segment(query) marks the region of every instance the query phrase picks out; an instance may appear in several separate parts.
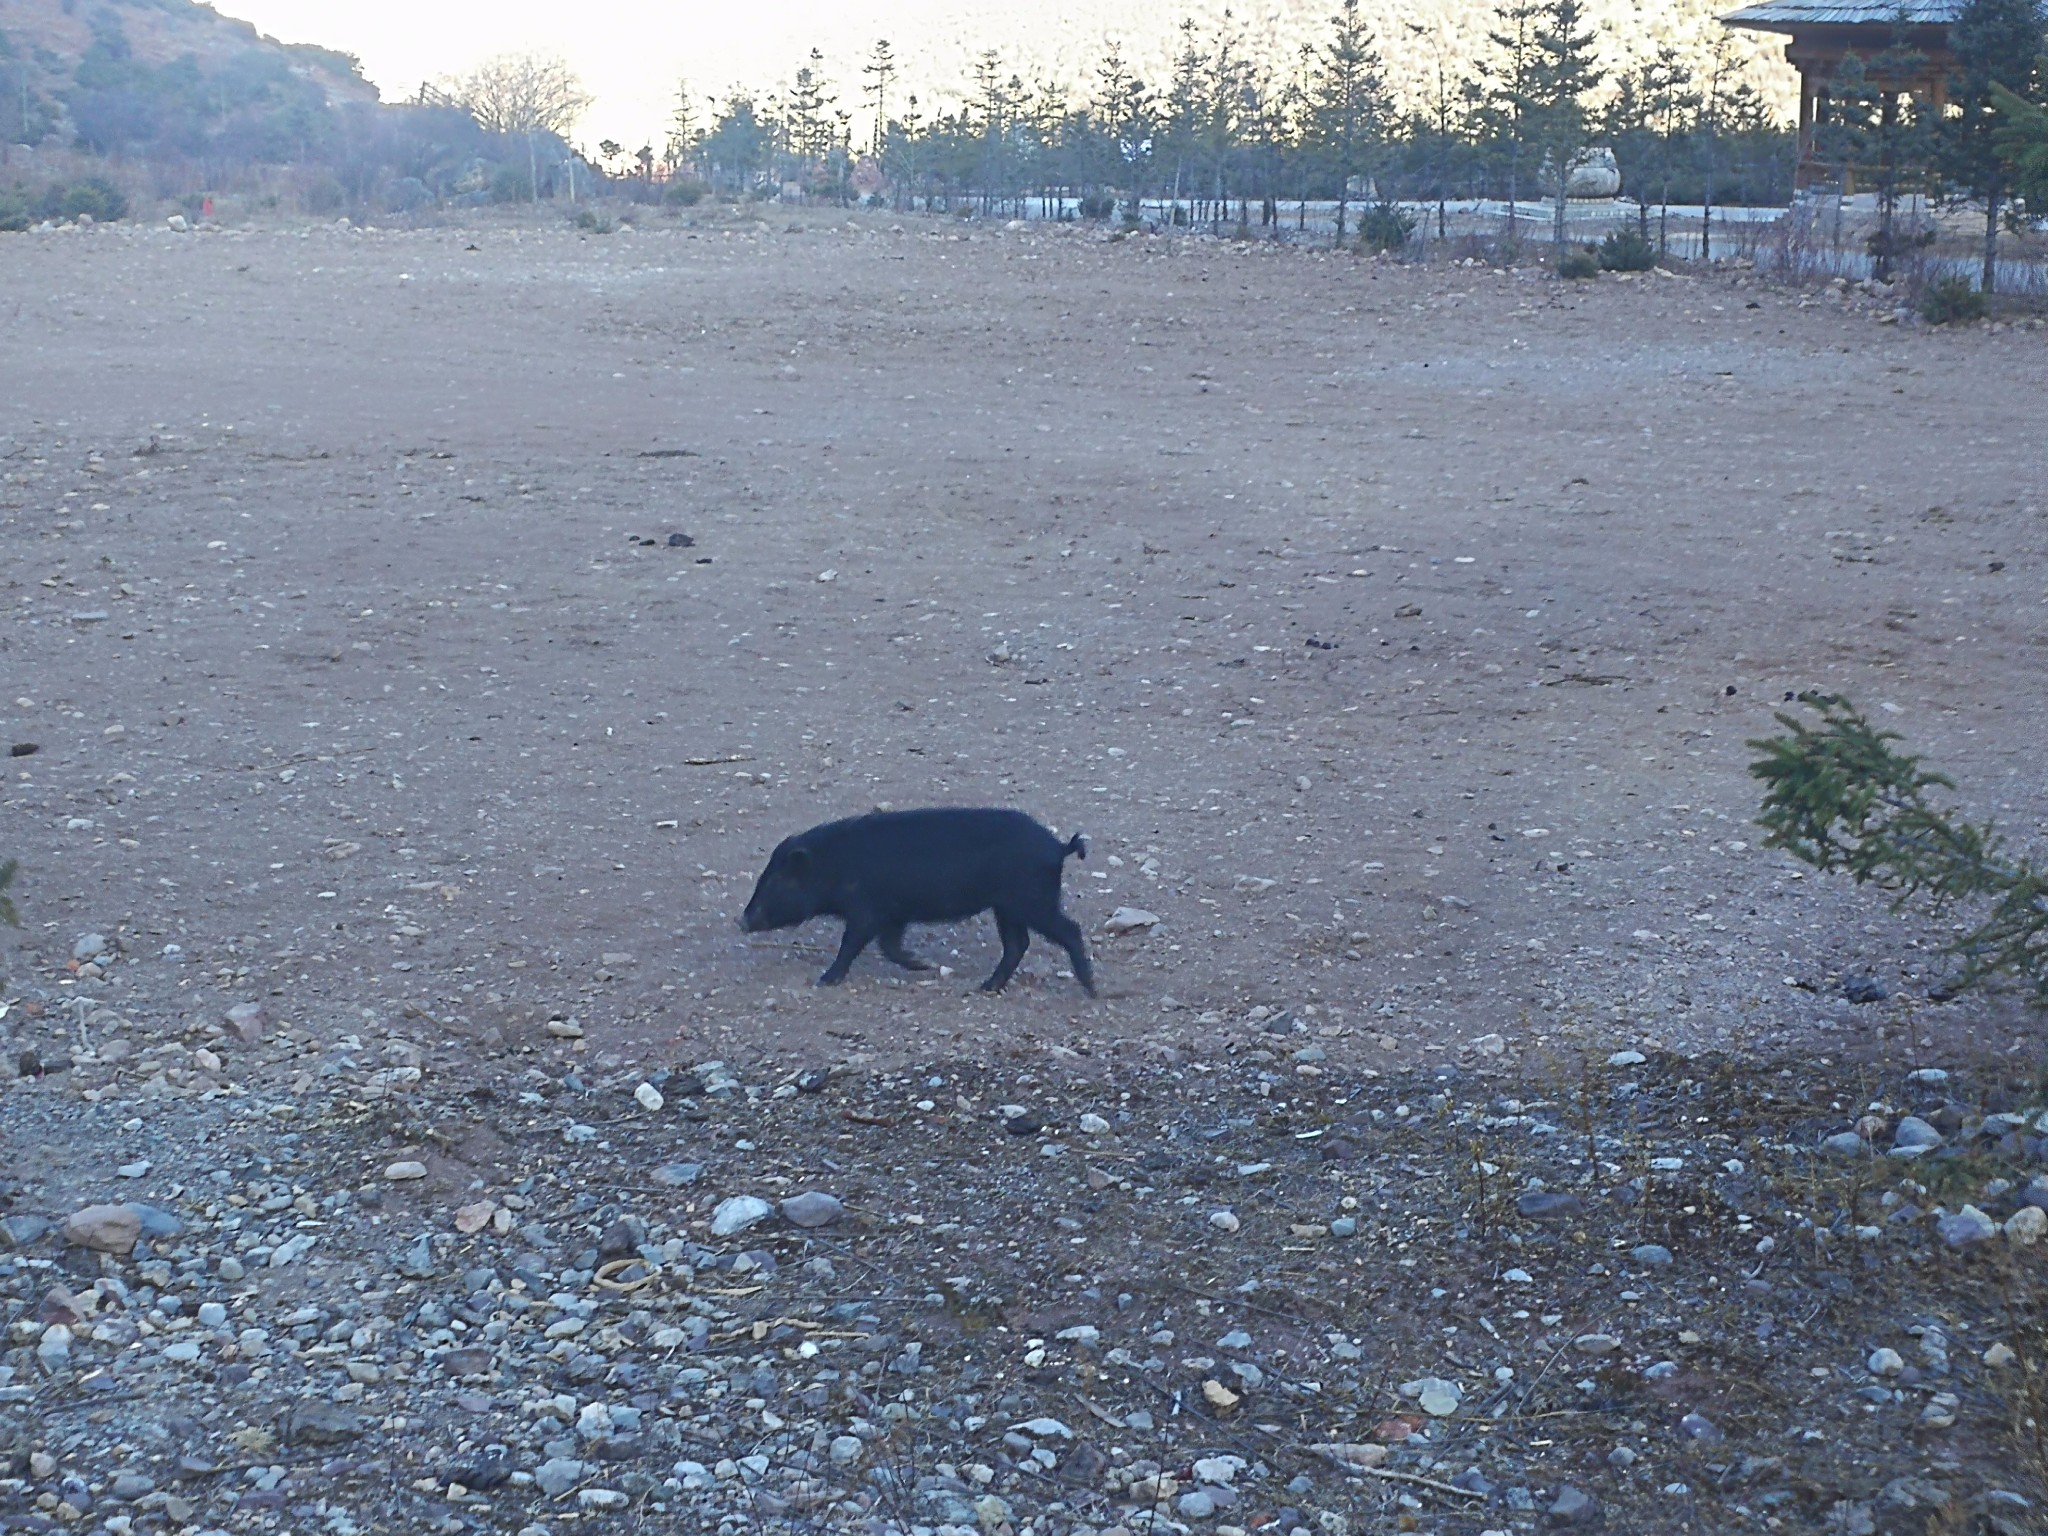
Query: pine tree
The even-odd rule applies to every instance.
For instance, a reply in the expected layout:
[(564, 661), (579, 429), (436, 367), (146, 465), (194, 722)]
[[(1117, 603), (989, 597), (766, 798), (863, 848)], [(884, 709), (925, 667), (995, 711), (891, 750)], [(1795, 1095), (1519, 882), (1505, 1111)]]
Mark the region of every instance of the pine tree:
[(2012, 174), (2012, 194), (2034, 217), (2048, 217), (2048, 107), (2029, 101), (2002, 86), (1993, 85), (1991, 95), (2000, 120), (1993, 141)]
[(1950, 104), (1959, 110), (1941, 123), (1936, 165), (1947, 181), (1964, 195), (1984, 202), (1985, 226), (1980, 288), (1987, 294), (1995, 288), (2000, 220), (2010, 188), (2010, 170), (1995, 141), (2001, 120), (1991, 93), (1995, 85), (2017, 93), (2027, 91), (2037, 76), (2045, 39), (2041, 0), (1969, 0), (1948, 32), (1956, 67), (1950, 90)]
[(1522, 114), (1532, 146), (1540, 150), (1550, 165), (1553, 182), (1553, 240), (1560, 252), (1565, 245), (1567, 193), (1572, 163), (1587, 144), (1589, 123), (1586, 102), (1605, 77), (1596, 57), (1596, 36), (1588, 25), (1582, 0), (1547, 0), (1539, 9), (1533, 40), (1533, 55)]
[(1874, 186), (1878, 202), (1878, 228), (1868, 242), (1877, 281), (1890, 283), (1905, 244), (1897, 223), (1900, 197), (1924, 176), (1933, 147), (1933, 128), (1921, 105), (1901, 95), (1897, 82), (1915, 79), (1925, 70), (1926, 58), (1911, 47), (1902, 34), (1885, 50), (1866, 62), (1853, 53), (1847, 55), (1834, 80), (1829, 118), (1816, 135), (1819, 145), (1849, 172), (1868, 178)]
[(1522, 162), (1529, 145), (1530, 110), (1535, 62), (1534, 30), (1544, 8), (1540, 0), (1503, 0), (1495, 14), (1496, 28), (1486, 34), (1495, 54), (1486, 69), (1483, 83), (1468, 84), (1475, 129), (1506, 162), (1508, 183), (1508, 242), (1514, 244)]
[(1317, 144), (1338, 184), (1336, 235), (1339, 242), (1344, 238), (1352, 178), (1368, 174), (1385, 131), (1389, 104), (1379, 56), (1357, 0), (1343, 0), (1339, 12), (1330, 18), (1331, 38), (1317, 53), (1317, 71), (1312, 84), (1312, 114)]
[(871, 101), (873, 109), (873, 127), (870, 150), (877, 158), (881, 155), (886, 135), (889, 90), (895, 79), (897, 68), (891, 45), (885, 38), (875, 44), (869, 61), (862, 70), (868, 82), (863, 88), (863, 94)]

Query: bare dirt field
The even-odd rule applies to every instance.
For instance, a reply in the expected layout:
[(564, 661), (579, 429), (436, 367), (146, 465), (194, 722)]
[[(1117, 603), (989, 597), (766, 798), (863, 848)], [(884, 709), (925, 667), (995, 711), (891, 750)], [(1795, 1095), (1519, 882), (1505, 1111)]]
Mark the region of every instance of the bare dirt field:
[[(1998, 997), (1939, 1003), (1933, 931), (1758, 847), (1746, 743), (1796, 689), (1846, 692), (1959, 779), (1965, 803), (2029, 840), (2042, 825), (2048, 582), (2041, 426), (2048, 348), (2035, 331), (1940, 332), (1730, 271), (1565, 285), (1541, 271), (1410, 267), (1240, 243), (806, 213), (585, 236), (567, 228), (70, 232), (0, 241), (0, 740), (0, 855), (20, 858), (23, 929), (0, 940), (14, 1032), (0, 1103), (12, 1198), (50, 1217), (120, 1192), (213, 1221), (189, 1184), (215, 1158), (237, 1186), (311, 1155), (263, 1136), (326, 1093), (363, 1162), (284, 1202), (348, 1190), (411, 1151), (448, 1207), (515, 1178), (591, 1112), (449, 1128), (468, 1084), (500, 1105), (604, 1092), (715, 1059), (770, 1090), (804, 1068), (866, 1083), (850, 1124), (890, 1126), (930, 1071), (930, 1112), (999, 1118), (1066, 1073), (1112, 1104), (1143, 1077), (1233, 1056), (1247, 1114), (1341, 1074), (1381, 1121), (1455, 1078), (1553, 1099), (1579, 1053), (1648, 1052), (1675, 1103), (1770, 1063), (1859, 1075), (1796, 1127), (1807, 1148), (1917, 1066), (1978, 1061), (2001, 1110), (2030, 1109), (2034, 1019)], [(749, 939), (733, 921), (775, 841), (818, 820), (922, 803), (1013, 804), (1091, 842), (1066, 884), (1103, 984), (1090, 1003), (1041, 941), (1004, 996), (974, 991), (998, 952), (987, 922), (912, 937), (947, 972), (911, 976), (868, 953), (842, 989), (814, 989), (837, 927)], [(1484, 1513), (1321, 1452), (1351, 1492), (1409, 1530), (1576, 1521), (1540, 1502)], [(1087, 1506), (1037, 1516), (1000, 1458), (962, 1493), (981, 1528), (1078, 1529)], [(1850, 1531), (1885, 1476), (1845, 1473), (1798, 1507)], [(1692, 1504), (1625, 1528), (1737, 1529)], [(389, 1297), (427, 1278), (369, 1263), (354, 1291)], [(270, 1081), (281, 1119), (248, 1121), (239, 1081)], [(109, 1180), (164, 1116), (154, 1173)], [(1060, 1288), (1058, 1257), (1011, 1264), (1017, 1286)], [(223, 1011), (261, 1003), (244, 1068)], [(1120, 906), (1158, 917), (1129, 936), (1103, 931)], [(1846, 976), (1876, 977), (1885, 1002), (1844, 1001)], [(13, 1388), (41, 1380), (30, 1331)], [(875, 1164), (876, 1208), (907, 1198)]]

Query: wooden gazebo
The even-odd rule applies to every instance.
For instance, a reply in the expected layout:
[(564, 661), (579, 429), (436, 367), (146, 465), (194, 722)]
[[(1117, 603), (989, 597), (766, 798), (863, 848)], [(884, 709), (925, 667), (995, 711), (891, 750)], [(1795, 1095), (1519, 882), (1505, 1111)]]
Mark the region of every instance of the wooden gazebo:
[(1826, 174), (1815, 154), (1815, 125), (1826, 118), (1828, 98), (1846, 55), (1853, 53), (1867, 63), (1900, 43), (1922, 61), (1912, 78), (1886, 79), (1880, 82), (1891, 97), (1908, 96), (1939, 109), (1946, 103), (1948, 84), (1955, 62), (1949, 43), (1949, 30), (1964, 8), (1965, 0), (1760, 0), (1720, 19), (1730, 27), (1781, 34), (1787, 38), (1786, 58), (1800, 76), (1799, 161), (1794, 184), (1802, 189)]

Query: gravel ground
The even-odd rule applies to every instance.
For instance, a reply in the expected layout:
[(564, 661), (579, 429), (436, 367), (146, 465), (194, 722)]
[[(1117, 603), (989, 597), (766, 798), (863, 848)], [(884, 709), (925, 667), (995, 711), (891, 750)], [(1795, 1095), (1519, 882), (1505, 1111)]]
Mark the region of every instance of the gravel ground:
[[(0, 567), (4, 852), (21, 857), (24, 929), (0, 951), (1, 1523), (93, 1530), (651, 1529), (1476, 1531), (1597, 1523), (1628, 1530), (2030, 1531), (2041, 1524), (2040, 1123), (2034, 1021), (2006, 998), (1947, 999), (1933, 933), (1756, 849), (1745, 745), (1789, 690), (1827, 685), (1878, 710), (2023, 839), (2041, 823), (2039, 334), (1925, 331), (1876, 295), (1775, 290), (1738, 271), (1566, 287), (1538, 273), (1404, 268), (1226, 242), (805, 215), (771, 224), (713, 216), (605, 238), (518, 224), (423, 230), (76, 231), (0, 240)], [(1092, 842), (1067, 884), (1105, 985), (1091, 1004), (1039, 946), (1001, 999), (970, 990), (995, 958), (985, 924), (922, 935), (944, 972), (914, 979), (866, 957), (843, 990), (811, 989), (834, 934), (742, 938), (731, 920), (773, 842), (827, 816), (921, 802), (1014, 803)]]

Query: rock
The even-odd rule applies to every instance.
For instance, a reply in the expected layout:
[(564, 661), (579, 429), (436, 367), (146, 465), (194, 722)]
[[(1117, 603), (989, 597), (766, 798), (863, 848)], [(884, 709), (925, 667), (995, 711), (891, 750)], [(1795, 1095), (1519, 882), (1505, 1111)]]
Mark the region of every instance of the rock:
[(1696, 1412), (1689, 1412), (1679, 1420), (1678, 1429), (1685, 1438), (1703, 1445), (1719, 1444), (1725, 1440), (1725, 1433), (1708, 1418)]
[(1945, 1070), (1938, 1068), (1921, 1068), (1908, 1073), (1905, 1080), (1916, 1085), (1931, 1087), (1942, 1087), (1948, 1082), (1950, 1074)]
[(385, 1168), (383, 1176), (387, 1181), (400, 1182), (419, 1180), (426, 1177), (427, 1169), (423, 1162), (416, 1160), (399, 1160), (390, 1164)]
[(1328, 1225), (1331, 1236), (1341, 1239), (1349, 1238), (1355, 1235), (1357, 1230), (1357, 1220), (1347, 1215), (1333, 1219)]
[(260, 1003), (240, 1003), (229, 1008), (225, 1016), (228, 1027), (244, 1044), (254, 1044), (260, 1041), (264, 1028), (269, 1022), (269, 1016)]
[(1086, 1113), (1079, 1118), (1078, 1127), (1083, 1134), (1097, 1136), (1107, 1134), (1111, 1128), (1109, 1122), (1101, 1116), (1093, 1113)]
[(1871, 1353), (1866, 1360), (1866, 1366), (1872, 1375), (1882, 1377), (1896, 1377), (1904, 1368), (1903, 1358), (1897, 1351), (1887, 1347), (1880, 1347)]
[(2015, 1364), (2018, 1358), (2017, 1352), (2003, 1342), (1996, 1342), (1984, 1351), (1982, 1357), (1983, 1362), (1987, 1367), (1999, 1368)]
[(1889, 997), (1889, 989), (1879, 978), (1869, 975), (1853, 975), (1845, 978), (1841, 990), (1843, 998), (1852, 1004), (1865, 1005), (1883, 1002)]
[(1121, 936), (1149, 930), (1158, 925), (1161, 920), (1158, 915), (1141, 908), (1131, 907), (1117, 907), (1104, 922), (1102, 929), (1113, 936)]
[(1620, 1050), (1609, 1056), (1607, 1064), (1611, 1067), (1632, 1067), (1646, 1064), (1647, 1059), (1642, 1052), (1632, 1050)]
[(1595, 1356), (1603, 1356), (1611, 1354), (1620, 1348), (1621, 1341), (1611, 1334), (1599, 1333), (1588, 1333), (1576, 1337), (1573, 1342), (1576, 1350), (1583, 1354)]
[(1180, 1496), (1177, 1507), (1182, 1518), (1206, 1520), (1213, 1517), (1217, 1507), (1216, 1501), (1210, 1493), (1200, 1488)]
[(780, 1209), (782, 1216), (793, 1225), (806, 1229), (822, 1227), (836, 1223), (844, 1214), (844, 1207), (841, 1201), (831, 1194), (818, 1191), (806, 1191), (782, 1201)]
[(1674, 1257), (1668, 1248), (1657, 1244), (1642, 1244), (1631, 1249), (1631, 1257), (1638, 1263), (1651, 1268), (1669, 1268), (1674, 1262)]
[(646, 1240), (646, 1227), (636, 1218), (628, 1216), (616, 1219), (601, 1233), (597, 1244), (600, 1257), (606, 1259), (624, 1258), (633, 1255)]
[(1235, 1233), (1240, 1229), (1241, 1223), (1239, 1218), (1230, 1210), (1219, 1210), (1211, 1213), (1208, 1219), (1211, 1226), (1225, 1233)]
[(1406, 1385), (1404, 1391), (1411, 1387), (1419, 1405), (1424, 1412), (1434, 1417), (1448, 1417), (1456, 1412), (1462, 1401), (1462, 1388), (1455, 1382), (1440, 1378), (1428, 1377)]
[(1035, 1135), (1044, 1129), (1046, 1123), (1043, 1117), (1036, 1113), (1022, 1108), (1018, 1108), (1013, 1111), (1006, 1111), (1003, 1123), (1007, 1134), (1018, 1137)]
[(0, 1219), (0, 1245), (17, 1248), (25, 1248), (47, 1235), (55, 1225), (45, 1217), (28, 1214), (18, 1214)]
[(1867, 1155), (1871, 1149), (1869, 1145), (1858, 1132), (1851, 1130), (1833, 1134), (1824, 1139), (1823, 1148), (1831, 1156), (1844, 1159), (1855, 1159)]
[(1989, 1240), (1999, 1234), (1999, 1227), (1987, 1214), (1973, 1205), (1965, 1205), (1960, 1212), (1937, 1219), (1937, 1229), (1943, 1241), (1952, 1248), (1966, 1248)]
[(1205, 1400), (1219, 1410), (1227, 1410), (1237, 1405), (1240, 1400), (1240, 1396), (1212, 1378), (1203, 1380), (1202, 1389)]
[(73, 1336), (71, 1328), (67, 1324), (55, 1323), (43, 1328), (36, 1350), (37, 1358), (46, 1370), (56, 1371), (68, 1362)]
[(466, 1235), (474, 1235), (490, 1223), (498, 1208), (494, 1201), (484, 1200), (459, 1207), (454, 1214), (454, 1225), (458, 1231)]
[(1554, 1220), (1578, 1214), (1583, 1210), (1583, 1204), (1577, 1196), (1561, 1192), (1540, 1191), (1521, 1194), (1516, 1203), (1518, 1214), (1536, 1220)]
[(196, 1314), (199, 1325), (209, 1329), (218, 1329), (224, 1326), (229, 1318), (226, 1307), (217, 1302), (208, 1302), (200, 1304)]
[(281, 1424), (281, 1439), (285, 1444), (324, 1445), (344, 1444), (362, 1435), (366, 1427), (364, 1421), (356, 1414), (336, 1404), (318, 1400), (301, 1400), (290, 1408)]
[(1592, 1496), (1566, 1483), (1559, 1489), (1555, 1499), (1547, 1513), (1549, 1522), (1558, 1526), (1586, 1526), (1594, 1524), (1599, 1519), (1600, 1505)]
[(133, 1472), (122, 1472), (114, 1478), (110, 1491), (111, 1497), (121, 1502), (130, 1502), (144, 1497), (154, 1491), (156, 1485), (153, 1479), (144, 1474)]
[(775, 1208), (766, 1200), (750, 1195), (728, 1197), (715, 1208), (710, 1228), (712, 1235), (720, 1237), (731, 1236), (748, 1229), (767, 1219), (774, 1214)]
[(1929, 1121), (1917, 1116), (1908, 1116), (1901, 1119), (1894, 1135), (1894, 1147), (1905, 1149), (1925, 1149), (1941, 1146), (1944, 1137)]
[(2003, 1231), (2007, 1239), (2016, 1246), (2029, 1247), (2036, 1245), (2048, 1232), (2048, 1213), (2036, 1205), (2024, 1205), (2004, 1223)]
[(665, 1100), (661, 1092), (650, 1083), (643, 1082), (634, 1090), (634, 1098), (643, 1108), (651, 1113), (660, 1111), (664, 1106)]
[(117, 1255), (125, 1255), (131, 1252), (142, 1231), (141, 1216), (132, 1206), (103, 1204), (83, 1208), (66, 1219), (63, 1229), (64, 1240), (69, 1244)]
[(81, 936), (76, 940), (73, 947), (72, 958), (81, 964), (89, 963), (97, 960), (108, 952), (108, 942), (103, 935), (96, 933), (89, 933)]
[(662, 1165), (654, 1169), (652, 1176), (656, 1183), (669, 1188), (679, 1188), (695, 1184), (702, 1177), (702, 1164), (686, 1162), (676, 1162)]
[(1391, 1454), (1388, 1446), (1375, 1443), (1326, 1442), (1311, 1445), (1308, 1449), (1344, 1470), (1366, 1470), (1383, 1464)]
[(553, 1457), (544, 1462), (534, 1473), (535, 1484), (551, 1498), (558, 1498), (570, 1491), (585, 1474), (584, 1464), (580, 1460), (558, 1457)]
[(1213, 1486), (1232, 1486), (1238, 1473), (1244, 1470), (1247, 1464), (1243, 1458), (1235, 1455), (1222, 1455), (1195, 1459), (1192, 1465), (1193, 1474), (1199, 1482)]
[(188, 232), (190, 228), (189, 222), (183, 214), (174, 214), (168, 216), (166, 223), (167, 227), (171, 232), (182, 233)]
[(1094, 1348), (1100, 1344), (1100, 1331), (1096, 1326), (1083, 1324), (1072, 1326), (1058, 1331), (1055, 1335), (1056, 1340), (1072, 1343), (1084, 1348)]
[(234, 1283), (244, 1279), (246, 1271), (241, 1261), (233, 1255), (227, 1255), (220, 1259), (217, 1266), (218, 1277), (225, 1282)]
[(1052, 1417), (1044, 1416), (1021, 1422), (1013, 1427), (1019, 1432), (1040, 1439), (1055, 1438), (1069, 1440), (1074, 1438), (1073, 1431), (1064, 1422)]
[(832, 1462), (839, 1466), (848, 1466), (859, 1460), (865, 1449), (864, 1443), (856, 1436), (846, 1434), (835, 1437), (830, 1443), (829, 1452)]
[(127, 1208), (136, 1215), (140, 1224), (140, 1234), (143, 1239), (153, 1242), (162, 1239), (182, 1235), (186, 1228), (182, 1220), (168, 1212), (147, 1204), (130, 1202)]

